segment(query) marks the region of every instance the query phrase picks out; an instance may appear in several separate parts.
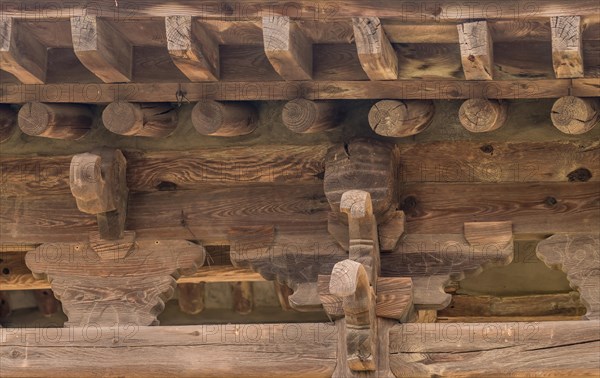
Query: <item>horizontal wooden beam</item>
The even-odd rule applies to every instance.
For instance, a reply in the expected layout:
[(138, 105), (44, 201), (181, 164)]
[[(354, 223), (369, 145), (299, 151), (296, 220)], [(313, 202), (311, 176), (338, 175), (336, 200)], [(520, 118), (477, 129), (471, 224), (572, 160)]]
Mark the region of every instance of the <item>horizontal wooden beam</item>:
[[(4, 328), (0, 330), (0, 359), (3, 375), (9, 376), (50, 377), (78, 377), (96, 375), (118, 375), (122, 376), (139, 375), (158, 377), (176, 375), (184, 377), (213, 376), (224, 376), (255, 377), (268, 375), (302, 377), (331, 377), (336, 364), (337, 331), (335, 326), (326, 323), (292, 324), (240, 324), (163, 327), (140, 327), (123, 324), (103, 328), (92, 325), (94, 336), (86, 328)], [(80, 360), (82, 354), (88, 356), (83, 366)]]
[(17, 3), (10, 2), (3, 5), (3, 15), (7, 17), (36, 18), (52, 16), (57, 19), (88, 14), (119, 20), (125, 19), (132, 20), (142, 17), (163, 17), (175, 15), (186, 15), (208, 19), (237, 19), (254, 18), (273, 15), (280, 15), (303, 19), (317, 19), (322, 20), (345, 19), (352, 17), (368, 17), (375, 16), (384, 18), (399, 17), (406, 21), (417, 22), (443, 21), (447, 22), (486, 18), (491, 18), (503, 20), (526, 19), (538, 17), (567, 16), (598, 13), (598, 3), (594, 0), (579, 0), (575, 3), (566, 3), (560, 0), (551, 0), (533, 3), (527, 0), (515, 0), (508, 3), (491, 0), (481, 0), (473, 3), (453, 2), (441, 2), (437, 0), (427, 0), (416, 3), (411, 0), (389, 1), (374, 3), (357, 0), (350, 0), (339, 3), (317, 4), (309, 0), (300, 0), (293, 3), (275, 3), (265, 0), (246, 1), (225, 6), (215, 3), (198, 4), (196, 0), (185, 0), (167, 4), (159, 0), (146, 0), (142, 2), (131, 0), (119, 1), (118, 9), (112, 3), (100, 4), (90, 7), (83, 4), (58, 4), (48, 1), (25, 0)]
[(600, 349), (599, 321), (551, 321), (553, 322), (477, 323), (428, 323), (396, 325), (390, 331), (390, 364), (392, 372), (398, 377), (467, 376), (500, 375), (505, 376), (546, 375), (574, 376), (596, 375), (600, 364)]
[(555, 98), (569, 95), (569, 90), (575, 96), (597, 96), (598, 78), (566, 80), (562, 79), (474, 81), (456, 80), (426, 80), (370, 81), (307, 81), (291, 82), (277, 81), (198, 83), (150, 83), (106, 84), (97, 83), (81, 84), (76, 83), (45, 85), (28, 85), (13, 83), (3, 83), (0, 87), (0, 103), (22, 103), (31, 101), (50, 102), (109, 103), (115, 101), (146, 102), (181, 102), (180, 93), (184, 93), (187, 100), (192, 102), (207, 99), (227, 101), (274, 100), (290, 100), (301, 97), (314, 100), (341, 99), (463, 99), (475, 98), (510, 99)]

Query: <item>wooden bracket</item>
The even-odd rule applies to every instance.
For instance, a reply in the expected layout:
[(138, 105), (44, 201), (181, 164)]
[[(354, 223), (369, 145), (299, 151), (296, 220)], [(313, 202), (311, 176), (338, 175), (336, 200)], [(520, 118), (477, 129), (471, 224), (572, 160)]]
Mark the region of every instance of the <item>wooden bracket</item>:
[(91, 234), (87, 243), (46, 243), (27, 253), (25, 262), (37, 278), (47, 278), (57, 299), (61, 300), (68, 321), (64, 326), (84, 326), (88, 325), (103, 326), (135, 326), (158, 325), (157, 315), (163, 310), (165, 301), (172, 296), (176, 287), (176, 280), (180, 274), (193, 274), (198, 267), (202, 266), (205, 258), (205, 248), (184, 240), (136, 240), (134, 232), (126, 231), (122, 239), (111, 241), (102, 240), (98, 233)]
[(101, 148), (88, 153), (77, 154), (72, 158), (70, 168), (70, 185), (71, 191), (77, 202), (78, 209), (83, 212), (97, 215), (99, 231), (101, 239), (115, 240), (123, 237), (126, 215), (128, 191), (126, 183), (126, 161), (120, 150)]

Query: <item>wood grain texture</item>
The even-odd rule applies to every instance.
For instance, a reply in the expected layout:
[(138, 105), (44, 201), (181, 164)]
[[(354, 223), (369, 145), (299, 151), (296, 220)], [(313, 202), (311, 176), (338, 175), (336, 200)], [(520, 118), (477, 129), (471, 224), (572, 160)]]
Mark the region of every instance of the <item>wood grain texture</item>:
[(377, 294), (375, 311), (377, 316), (385, 318), (394, 319), (404, 322), (410, 320), (413, 311), (413, 290), (412, 279), (408, 277), (379, 277), (377, 281)]
[(18, 114), (18, 124), (22, 132), (29, 135), (58, 139), (75, 140), (82, 138), (88, 133), (92, 125), (93, 119), (93, 115), (91, 110), (87, 105), (69, 104), (55, 104), (35, 102), (30, 102), (21, 107)]
[(551, 17), (552, 51), (553, 65), (556, 78), (576, 78), (584, 76), (584, 67), (582, 49), (583, 51), (581, 31), (581, 16), (570, 16), (566, 17)]
[(277, 73), (285, 80), (311, 80), (313, 60), (312, 51), (312, 43), (294, 21), (287, 16), (271, 16), (262, 18), (263, 41), (265, 53), (271, 64)]
[(218, 80), (220, 75), (219, 48), (218, 42), (211, 36), (208, 33), (204, 26), (188, 15), (177, 15), (165, 17), (165, 25), (168, 51), (171, 58), (180, 71), (190, 80), (194, 82), (203, 81), (213, 81)]
[(459, 110), (459, 118), (462, 125), (468, 130), (472, 132), (487, 132), (495, 130), (501, 127), (507, 119), (508, 104), (484, 99), (469, 99), (462, 104)]
[(251, 282), (243, 281), (239, 281), (237, 282), (231, 282), (230, 284), (233, 300), (233, 309), (238, 313), (244, 315), (249, 314), (252, 310), (254, 306), (253, 286)]
[(563, 270), (566, 274), (571, 286), (579, 291), (581, 298), (587, 309), (585, 318), (596, 320), (600, 319), (600, 238), (598, 234), (577, 234), (558, 234), (540, 242), (536, 250), (536, 255), (550, 267)]
[(129, 82), (132, 78), (132, 46), (107, 20), (92, 16), (87, 15), (83, 16), (76, 16), (71, 18), (71, 31), (74, 51), (78, 58), (84, 66), (105, 83), (112, 83)]
[(0, 105), (0, 143), (4, 142), (11, 138), (14, 133), (16, 129), (17, 121), (17, 113), (12, 109), (8, 106), (4, 105)]
[(178, 304), (181, 311), (187, 314), (195, 315), (201, 313), (204, 309), (205, 282), (200, 282), (198, 283), (179, 283), (177, 286), (177, 294)]
[(11, 18), (3, 18), (0, 22), (0, 62), (3, 70), (12, 74), (23, 84), (43, 84), (46, 80), (46, 76), (47, 56), (46, 47), (30, 33), (22, 23), (15, 19)]
[(177, 126), (178, 114), (176, 110), (170, 104), (162, 103), (139, 103), (113, 102), (106, 107), (102, 113), (102, 122), (107, 129), (117, 134), (131, 136), (161, 137), (165, 137), (171, 134)]
[(127, 325), (137, 326), (146, 325), (158, 325), (157, 315), (164, 309), (164, 302), (173, 295), (176, 284), (175, 279), (183, 272), (191, 273), (204, 263), (205, 251), (203, 247), (187, 241), (134, 241), (133, 233), (127, 233), (123, 239), (98, 245), (91, 238), (89, 243), (67, 243), (43, 244), (26, 255), (26, 265), (37, 275), (46, 276), (57, 298), (62, 302), (64, 311), (69, 319), (65, 326), (83, 326), (94, 324), (98, 326)]
[(464, 323), (433, 324), (429, 323), (396, 325), (390, 330), (390, 366), (396, 376), (420, 377), (441, 376), (474, 376), (491, 375), (514, 376), (597, 376), (600, 357), (597, 352), (600, 342), (598, 331), (599, 321), (563, 321), (557, 322)]
[(314, 133), (331, 130), (337, 126), (338, 114), (334, 103), (321, 101), (314, 101), (303, 99), (296, 99), (286, 103), (282, 111), (282, 120), (285, 126), (292, 131), (299, 133)]
[(493, 45), (487, 22), (485, 21), (477, 21), (458, 25), (459, 42), (461, 51), (461, 57), (464, 73), (467, 80), (492, 80), (492, 69), (494, 64), (493, 59)]
[(370, 126), (377, 134), (388, 137), (405, 137), (417, 134), (425, 130), (431, 123), (434, 113), (433, 101), (415, 101), (381, 100), (373, 105), (370, 110), (368, 116)]
[[(214, 325), (163, 327), (94, 327), (93, 335), (84, 328), (58, 329), (48, 337), (38, 329), (2, 329), (0, 335), (0, 360), (4, 374), (11, 376), (48, 377), (77, 377), (97, 375), (137, 375), (169, 377), (175, 375), (189, 377), (221, 377), (233, 375), (258, 378), (270, 374), (298, 377), (331, 377), (336, 363), (336, 351), (337, 331), (334, 326), (322, 323), (296, 324), (280, 324)], [(81, 356), (86, 356), (89, 361), (82, 367)]]
[(227, 137), (234, 136), (247, 135), (256, 129), (258, 116), (255, 108), (250, 104), (242, 102), (220, 102), (208, 100), (198, 102), (194, 107), (192, 111), (192, 123), (195, 129), (202, 135), (219, 136), (223, 136)]
[(591, 130), (600, 120), (600, 101), (596, 98), (582, 98), (571, 96), (566, 96), (558, 99), (553, 105), (551, 113), (551, 119), (554, 126), (565, 134), (582, 134)]
[(354, 32), (354, 36), (359, 59), (362, 67), (370, 80), (394, 80), (398, 79), (398, 58), (383, 29), (379, 18), (375, 17), (353, 17), (352, 22)]

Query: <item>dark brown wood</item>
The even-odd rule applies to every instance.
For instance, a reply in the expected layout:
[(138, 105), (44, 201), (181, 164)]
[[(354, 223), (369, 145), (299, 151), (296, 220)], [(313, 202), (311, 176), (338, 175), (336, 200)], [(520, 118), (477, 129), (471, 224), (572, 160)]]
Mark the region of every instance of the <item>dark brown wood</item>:
[(579, 291), (581, 299), (588, 310), (584, 318), (596, 320), (600, 319), (600, 279), (600, 236), (596, 234), (574, 234), (558, 234), (540, 242), (537, 247), (536, 255), (550, 267), (563, 270), (566, 274), (571, 286)]
[(105, 83), (115, 83), (128, 82), (132, 80), (132, 71), (133, 49), (129, 41), (116, 30), (107, 20), (95, 16), (87, 15), (82, 16), (76, 16), (71, 18), (71, 31), (74, 51), (77, 57), (85, 67)]
[(63, 310), (68, 317), (67, 326), (84, 326), (92, 324), (96, 326), (158, 325), (157, 315), (163, 310), (165, 301), (173, 295), (176, 284), (175, 279), (181, 273), (191, 273), (204, 263), (205, 251), (203, 247), (184, 240), (175, 241), (149, 240), (145, 241), (135, 240), (135, 233), (126, 232), (123, 239), (109, 242), (100, 240), (92, 236), (87, 243), (71, 243), (43, 244), (26, 255), (27, 266), (36, 274), (47, 277), (56, 296), (63, 303)]
[(282, 310), (287, 311), (291, 310), (292, 308), (289, 301), (289, 296), (293, 294), (293, 290), (284, 283), (280, 283), (277, 279), (273, 281), (275, 291)]
[[(10, 315), (11, 314), (11, 310), (9, 301), (9, 297), (8, 293), (4, 291), (0, 291), (0, 319), (4, 319)], [(2, 328), (1, 324), (0, 328)]]
[(405, 137), (417, 134), (425, 130), (431, 123), (434, 113), (434, 109), (433, 102), (429, 101), (407, 100), (409, 101), (387, 100), (382, 100), (373, 105), (370, 110), (368, 116), (370, 127), (379, 135), (390, 137)]
[(334, 103), (323, 101), (313, 101), (305, 99), (296, 99), (286, 103), (283, 108), (282, 115), (282, 119), (285, 126), (292, 131), (299, 133), (315, 133), (330, 130), (337, 126), (337, 122), (338, 114)]
[(600, 119), (600, 101), (596, 98), (582, 98), (571, 96), (566, 96), (558, 99), (553, 105), (551, 115), (552, 122), (557, 129), (567, 134), (581, 134), (589, 131), (596, 126)]
[(270, 16), (262, 18), (262, 22), (263, 40), (265, 53), (271, 64), (277, 73), (285, 80), (312, 80), (312, 75), (313, 55), (311, 42), (297, 24), (287, 16)]
[(18, 114), (18, 122), (20, 130), (28, 135), (45, 137), (57, 139), (76, 140), (85, 136), (90, 129), (93, 121), (93, 116), (89, 107), (85, 105), (65, 104), (54, 104), (34, 102), (30, 102), (21, 107)]
[(117, 134), (131, 136), (161, 137), (165, 137), (171, 134), (177, 126), (177, 111), (172, 105), (164, 103), (141, 103), (113, 102), (104, 109), (102, 115), (102, 120), (105, 127), (112, 132)]
[(173, 62), (186, 77), (193, 82), (204, 81), (215, 81), (219, 79), (220, 64), (219, 63), (219, 46), (217, 41), (208, 34), (204, 26), (197, 20), (188, 15), (177, 15), (175, 16), (169, 16), (165, 18), (167, 45), (169, 53)]
[(494, 62), (493, 59), (493, 44), (488, 26), (487, 21), (477, 21), (475, 22), (470, 22), (457, 25), (461, 52), (461, 59), (464, 73), (467, 80), (492, 80)]
[(12, 74), (23, 84), (43, 84), (46, 80), (46, 72), (47, 56), (46, 47), (39, 41), (25, 28), (21, 22), (13, 18), (3, 18), (0, 22), (0, 62), (3, 70)]
[(581, 16), (568, 16), (566, 17), (552, 17), (550, 22), (552, 37), (552, 54), (554, 71), (557, 78), (576, 78), (584, 76), (583, 49), (581, 31)]
[(52, 290), (46, 289), (42, 289), (40, 290), (33, 290), (34, 297), (37, 303), (38, 309), (45, 317), (49, 317), (58, 312), (60, 307), (60, 303), (55, 297)]
[(17, 123), (17, 113), (13, 109), (8, 106), (4, 105), (0, 105), (0, 143), (7, 141), (12, 136), (15, 131)]
[(241, 102), (220, 102), (208, 100), (199, 102), (195, 105), (192, 111), (192, 123), (195, 129), (201, 134), (215, 136), (224, 136), (228, 137), (245, 135), (254, 131), (257, 125), (257, 114), (255, 109), (252, 105)]
[(354, 32), (354, 36), (359, 59), (362, 67), (370, 80), (398, 80), (398, 58), (385, 33), (378, 17), (353, 17), (352, 22)]
[(177, 285), (178, 301), (179, 307), (181, 311), (187, 314), (195, 315), (201, 313), (204, 309), (204, 302), (205, 284), (203, 281), (198, 283), (180, 283)]
[(472, 132), (487, 132), (495, 130), (501, 127), (507, 119), (508, 109), (508, 103), (484, 99), (469, 99), (462, 104), (459, 110), (459, 119), (462, 125), (468, 130)]
[(233, 309), (238, 313), (244, 315), (249, 314), (253, 309), (254, 305), (253, 290), (252, 282), (242, 281), (236, 282), (230, 282), (233, 300)]

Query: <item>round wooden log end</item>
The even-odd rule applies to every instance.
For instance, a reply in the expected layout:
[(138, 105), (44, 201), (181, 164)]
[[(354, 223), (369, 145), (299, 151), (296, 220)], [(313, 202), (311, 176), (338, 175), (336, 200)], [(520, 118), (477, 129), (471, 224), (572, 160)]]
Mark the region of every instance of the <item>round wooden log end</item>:
[(48, 108), (45, 104), (37, 102), (30, 102), (32, 103), (27, 103), (20, 108), (18, 115), (18, 124), (23, 133), (33, 136), (42, 136), (47, 131), (50, 126), (50, 113)]
[(85, 105), (75, 104), (58, 104), (48, 103), (32, 102), (26, 104), (19, 110), (18, 117), (18, 123), (21, 130), (27, 135), (69, 140), (76, 140), (81, 138), (90, 130), (93, 119), (93, 115), (89, 107)]
[(336, 115), (334, 105), (328, 102), (317, 102), (305, 99), (295, 99), (286, 103), (282, 112), (282, 120), (285, 126), (292, 131), (298, 133), (313, 133), (330, 130), (335, 127)]
[(125, 135), (136, 135), (143, 127), (143, 114), (139, 104), (124, 102), (113, 102), (105, 108), (102, 114), (102, 120), (105, 127), (110, 131), (116, 134)]
[(500, 104), (499, 102), (485, 99), (467, 99), (461, 106), (459, 110), (459, 119), (464, 128), (471, 132), (479, 133), (482, 132), (489, 132), (498, 129), (503, 125), (507, 118), (507, 103)]
[(590, 99), (571, 96), (566, 96), (558, 99), (553, 105), (551, 113), (551, 119), (554, 126), (562, 132), (568, 134), (582, 134), (588, 132), (597, 124), (600, 119), (600, 106), (597, 99)]
[(245, 135), (254, 131), (257, 125), (256, 120), (257, 118), (256, 111), (251, 105), (243, 103), (224, 103), (211, 100), (197, 102), (193, 109), (191, 117), (194, 128), (202, 135), (215, 136), (224, 136), (228, 137)]
[(368, 120), (370, 126), (377, 134), (388, 137), (405, 137), (414, 135), (420, 133), (428, 127), (433, 117), (434, 111), (433, 103), (431, 101), (419, 100), (408, 100), (404, 101), (392, 100), (382, 100), (373, 105), (369, 111)]

